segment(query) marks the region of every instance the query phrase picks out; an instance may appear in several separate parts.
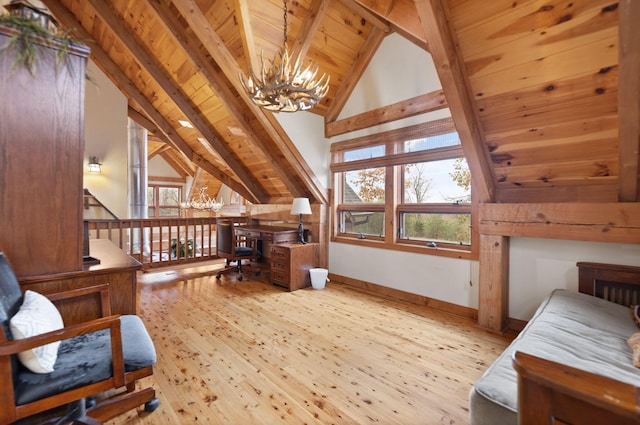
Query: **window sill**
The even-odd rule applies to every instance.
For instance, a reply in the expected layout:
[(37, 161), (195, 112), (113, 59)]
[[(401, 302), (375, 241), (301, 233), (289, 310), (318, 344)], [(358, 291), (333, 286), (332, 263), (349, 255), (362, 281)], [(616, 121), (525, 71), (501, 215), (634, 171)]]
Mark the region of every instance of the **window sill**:
[(471, 251), (471, 246), (466, 249), (456, 249), (437, 247), (418, 246), (414, 244), (394, 243), (387, 243), (381, 240), (365, 239), (360, 239), (349, 237), (337, 236), (333, 236), (330, 242), (370, 247), (374, 248), (391, 250), (405, 252), (410, 252), (419, 254), (440, 256), (450, 258), (455, 258), (471, 260), (478, 260), (477, 255), (473, 255)]

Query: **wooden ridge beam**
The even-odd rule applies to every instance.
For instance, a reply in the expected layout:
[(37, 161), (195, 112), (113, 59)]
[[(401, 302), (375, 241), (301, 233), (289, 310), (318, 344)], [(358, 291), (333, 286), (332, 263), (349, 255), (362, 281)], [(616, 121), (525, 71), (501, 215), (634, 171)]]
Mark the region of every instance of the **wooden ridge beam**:
[(342, 134), (405, 118), (449, 107), (442, 90), (438, 90), (390, 105), (379, 108), (360, 114), (330, 123), (325, 125), (325, 137), (333, 137)]

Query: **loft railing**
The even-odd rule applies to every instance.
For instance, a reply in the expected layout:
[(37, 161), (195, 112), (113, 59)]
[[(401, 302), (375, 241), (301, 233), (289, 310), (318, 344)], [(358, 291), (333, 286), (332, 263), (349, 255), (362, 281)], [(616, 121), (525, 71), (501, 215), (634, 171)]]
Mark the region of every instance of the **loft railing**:
[(204, 261), (216, 258), (215, 236), (216, 222), (216, 217), (199, 217), (197, 218), (177, 218), (106, 220), (88, 220), (89, 234), (89, 239), (109, 239), (124, 251), (141, 262), (144, 268), (163, 267), (173, 265)]

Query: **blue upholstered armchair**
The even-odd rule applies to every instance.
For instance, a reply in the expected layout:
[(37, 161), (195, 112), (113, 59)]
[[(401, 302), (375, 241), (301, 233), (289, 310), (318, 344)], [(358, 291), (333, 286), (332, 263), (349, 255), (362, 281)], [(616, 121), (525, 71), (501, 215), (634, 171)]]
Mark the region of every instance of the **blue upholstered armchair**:
[[(111, 316), (108, 293), (109, 285), (105, 284), (44, 296), (31, 291), (22, 292), (19, 283), (3, 253), (0, 254), (0, 383), (0, 425), (4, 425), (64, 405), (68, 406), (65, 422), (84, 424), (98, 424), (145, 403), (146, 411), (154, 411), (160, 405), (153, 388), (145, 388), (135, 392), (135, 384), (138, 379), (152, 375), (156, 356), (153, 344), (140, 318), (134, 315)], [(65, 327), (55, 307), (48, 298), (58, 300), (101, 292), (103, 318)], [(96, 404), (87, 402), (99, 393), (120, 388), (125, 391), (113, 391), (115, 395)]]

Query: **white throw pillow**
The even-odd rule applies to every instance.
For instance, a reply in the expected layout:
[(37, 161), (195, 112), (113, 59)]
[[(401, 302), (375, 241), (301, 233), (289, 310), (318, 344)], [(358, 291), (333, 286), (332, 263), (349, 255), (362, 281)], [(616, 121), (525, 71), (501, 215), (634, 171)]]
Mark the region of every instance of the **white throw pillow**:
[[(34, 291), (27, 290), (24, 295), (24, 300), (18, 312), (10, 321), (10, 329), (14, 339), (22, 339), (63, 328), (63, 320), (58, 310), (48, 298)], [(53, 367), (56, 362), (60, 340), (49, 344), (24, 351), (17, 355), (22, 364), (34, 373), (49, 373), (54, 371)]]

